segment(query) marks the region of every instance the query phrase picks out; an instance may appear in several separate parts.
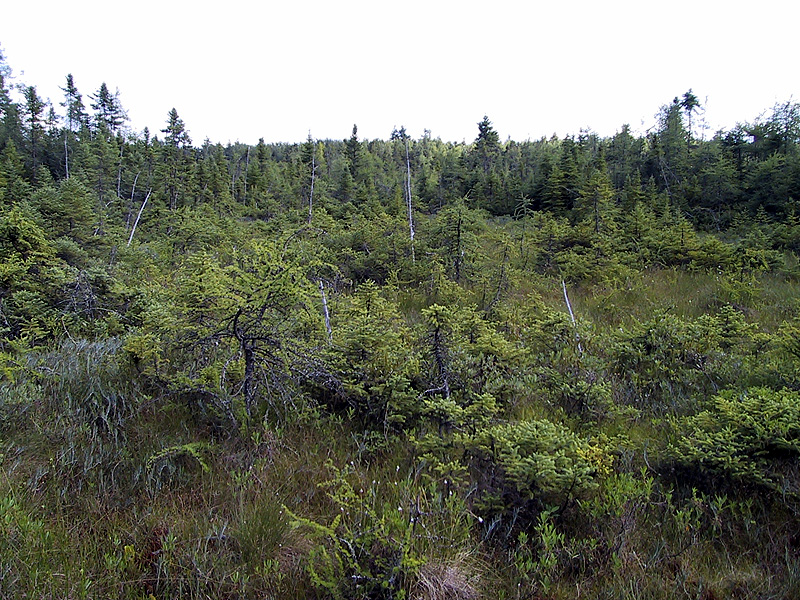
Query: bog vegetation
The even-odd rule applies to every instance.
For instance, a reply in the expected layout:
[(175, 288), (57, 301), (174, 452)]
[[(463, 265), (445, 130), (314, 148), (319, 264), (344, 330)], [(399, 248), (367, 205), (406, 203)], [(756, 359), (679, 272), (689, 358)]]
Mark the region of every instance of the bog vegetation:
[(486, 117), (469, 144), (410, 138), (401, 127), (384, 140), (322, 140), (291, 144), (195, 144), (174, 108), (159, 132), (130, 132), (120, 100), (106, 85), (84, 98), (68, 75), (62, 101), (47, 102), (0, 63), (0, 596), (6, 598), (332, 598), (337, 599), (800, 598), (800, 323), (797, 252), (800, 248), (800, 104), (782, 103), (755, 120), (712, 135), (697, 128), (699, 104), (691, 91), (662, 106), (649, 133), (639, 136), (624, 127), (610, 139), (587, 132), (563, 138), (504, 142)]

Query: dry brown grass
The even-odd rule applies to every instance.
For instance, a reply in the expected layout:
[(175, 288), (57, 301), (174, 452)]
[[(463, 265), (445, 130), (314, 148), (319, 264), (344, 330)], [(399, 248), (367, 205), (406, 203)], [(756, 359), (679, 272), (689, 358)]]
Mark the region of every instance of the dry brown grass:
[(484, 566), (472, 555), (463, 551), (451, 560), (434, 560), (427, 563), (419, 570), (417, 582), (413, 591), (412, 598), (416, 600), (476, 600), (482, 597), (481, 591), (484, 580)]

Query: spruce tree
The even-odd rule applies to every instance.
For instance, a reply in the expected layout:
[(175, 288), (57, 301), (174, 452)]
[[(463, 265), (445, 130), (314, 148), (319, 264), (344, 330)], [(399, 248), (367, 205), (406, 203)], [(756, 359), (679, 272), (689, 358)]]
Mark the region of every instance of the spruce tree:
[(43, 116), (47, 105), (38, 95), (35, 86), (26, 86), (23, 91), (25, 101), (24, 108), (24, 121), (26, 128), (26, 138), (30, 155), (30, 170), (33, 180), (36, 180), (38, 167), (40, 162), (42, 150), (42, 143), (44, 135), (44, 121)]
[(65, 98), (61, 105), (65, 110), (65, 125), (63, 129), (64, 157), (65, 178), (70, 178), (70, 169), (71, 165), (70, 160), (72, 149), (76, 140), (76, 133), (80, 132), (84, 127), (88, 126), (88, 119), (83, 102), (82, 96), (75, 85), (72, 74), (68, 74), (66, 78), (66, 83), (65, 87), (60, 89), (64, 92)]
[(127, 116), (120, 103), (118, 91), (113, 94), (109, 91), (107, 84), (103, 82), (95, 95), (90, 97), (95, 101), (90, 105), (95, 112), (95, 126), (99, 132), (106, 130), (115, 135), (127, 118)]
[(172, 108), (169, 113), (167, 127), (161, 131), (166, 134), (162, 148), (162, 168), (161, 172), (165, 195), (170, 209), (176, 209), (180, 201), (188, 192), (191, 178), (191, 164), (190, 153), (191, 138), (186, 130), (184, 122), (179, 116), (176, 109)]

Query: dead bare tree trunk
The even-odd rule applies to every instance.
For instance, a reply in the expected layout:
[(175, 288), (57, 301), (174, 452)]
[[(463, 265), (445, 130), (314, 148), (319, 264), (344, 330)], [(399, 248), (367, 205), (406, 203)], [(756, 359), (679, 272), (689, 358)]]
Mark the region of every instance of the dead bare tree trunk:
[(575, 337), (577, 344), (578, 351), (581, 356), (583, 352), (578, 331), (577, 330), (577, 326), (573, 311), (568, 297), (566, 285), (564, 280), (562, 278), (562, 285), (563, 293), (568, 310), (573, 326), (575, 329)]
[(70, 175), (69, 168), (69, 157), (68, 138), (67, 140), (68, 132), (67, 134), (68, 129), (65, 127), (64, 139), (65, 161), (65, 179), (69, 179)]
[(332, 342), (332, 332), (330, 320), (330, 316), (328, 304), (323, 282), (321, 279), (318, 282), (321, 296), (324, 315), (325, 324), (328, 340), (329, 346)]
[(434, 358), (436, 365), (442, 384), (439, 390), (443, 391), (445, 399), (449, 399), (451, 394), (449, 383), (449, 371), (447, 363), (446, 354), (443, 337), (440, 324), (437, 326), (433, 333), (432, 342)]
[(137, 226), (142, 214), (151, 194), (152, 188), (148, 190), (148, 192), (141, 206), (133, 225), (129, 239), (127, 244), (128, 248), (131, 245), (135, 232)]
[(245, 164), (244, 180), (243, 191), (244, 196), (243, 200), (243, 204), (247, 207), (247, 180), (249, 168), (250, 147), (248, 144), (247, 149)]
[(415, 252), (414, 243), (415, 233), (413, 219), (412, 194), (411, 181), (411, 174), (408, 138), (405, 138), (406, 162), (407, 169), (406, 180), (406, 196), (409, 225), (412, 259), (412, 263), (415, 263)]
[(136, 175), (133, 182), (130, 200), (126, 217), (126, 232), (130, 227), (131, 223), (130, 223), (132, 215), (133, 205), (136, 187), (141, 170)]
[[(311, 179), (309, 195), (308, 218), (308, 224), (310, 225), (312, 221), (313, 211), (313, 199), (315, 180), (316, 162), (315, 164), (316, 148), (315, 146), (312, 150)], [(319, 285), (322, 286), (321, 280)], [(323, 297), (324, 299), (324, 292)]]
[(117, 189), (116, 194), (117, 198), (121, 198), (121, 189), (122, 169), (123, 157), (124, 145), (124, 141), (120, 143), (120, 151), (118, 167), (117, 180)]

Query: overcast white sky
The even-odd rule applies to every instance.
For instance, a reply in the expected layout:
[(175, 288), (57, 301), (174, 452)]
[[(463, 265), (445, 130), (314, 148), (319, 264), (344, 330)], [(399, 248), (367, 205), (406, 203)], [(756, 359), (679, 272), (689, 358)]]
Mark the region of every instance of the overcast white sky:
[(310, 132), (316, 138), (347, 138), (357, 123), (360, 139), (388, 138), (394, 126), (404, 125), (412, 137), (421, 137), (425, 129), (446, 141), (471, 141), (477, 136), (477, 123), (486, 113), (503, 139), (521, 140), (578, 133), (583, 128), (611, 136), (626, 122), (639, 132), (651, 126), (658, 108), (691, 88), (703, 103), (709, 132), (754, 119), (776, 103), (799, 99), (797, 28), (799, 12), (795, 1), (577, 0), (518, 1), (500, 0), (408, 0), (390, 3), (377, 0), (285, 0), (208, 2), (180, 0), (125, 2), (86, 0), (38, 0), (34, 3), (7, 2), (0, 14), (0, 44), (18, 83), (33, 85), (59, 108), (66, 74), (71, 72), (86, 103), (104, 80), (112, 91), (117, 88), (134, 130), (161, 130), (173, 105), (183, 119), (195, 145), (208, 138), (213, 142), (302, 142)]

